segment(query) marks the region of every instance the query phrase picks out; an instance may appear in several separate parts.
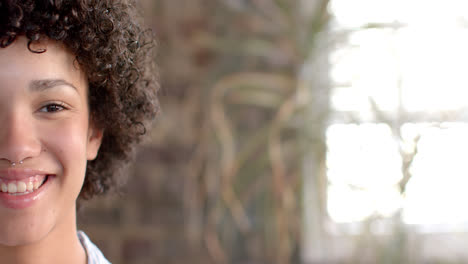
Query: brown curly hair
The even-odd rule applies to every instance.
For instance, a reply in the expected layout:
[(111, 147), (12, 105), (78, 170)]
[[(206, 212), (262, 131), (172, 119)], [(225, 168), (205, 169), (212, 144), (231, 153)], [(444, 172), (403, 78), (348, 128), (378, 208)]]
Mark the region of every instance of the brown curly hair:
[(95, 125), (104, 130), (103, 141), (96, 159), (88, 162), (84, 183), (79, 198), (88, 199), (97, 194), (103, 194), (115, 185), (120, 169), (131, 160), (134, 147), (151, 124), (159, 109), (157, 98), (158, 84), (154, 69), (153, 49), (155, 45), (150, 31), (143, 28), (138, 22), (134, 4), (124, 0), (0, 0), (0, 47), (5, 48), (15, 41), (18, 36), (25, 36), (28, 40), (28, 47), (31, 52), (45, 52), (45, 50), (33, 50), (31, 44), (44, 38), (60, 41), (76, 56), (76, 60), (87, 75), (89, 84), (89, 95), (90, 117)]

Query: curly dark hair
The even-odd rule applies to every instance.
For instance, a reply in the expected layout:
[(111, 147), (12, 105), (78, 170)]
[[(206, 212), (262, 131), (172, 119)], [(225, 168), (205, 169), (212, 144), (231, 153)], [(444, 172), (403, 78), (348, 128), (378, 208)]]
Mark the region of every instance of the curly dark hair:
[(153, 53), (154, 43), (151, 31), (143, 28), (138, 21), (135, 4), (124, 0), (0, 0), (0, 47), (5, 48), (15, 41), (18, 36), (25, 36), (28, 40), (28, 47), (31, 52), (47, 52), (43, 50), (33, 50), (31, 44), (45, 38), (60, 41), (76, 56), (76, 60), (87, 76), (89, 84), (89, 98), (90, 114), (93, 124), (104, 130), (103, 141), (96, 159), (88, 162), (84, 183), (79, 198), (88, 199), (95, 195), (105, 193), (118, 182), (117, 178), (122, 167), (132, 159), (135, 145), (139, 142), (158, 112), (159, 107), (157, 93), (159, 86), (155, 72)]

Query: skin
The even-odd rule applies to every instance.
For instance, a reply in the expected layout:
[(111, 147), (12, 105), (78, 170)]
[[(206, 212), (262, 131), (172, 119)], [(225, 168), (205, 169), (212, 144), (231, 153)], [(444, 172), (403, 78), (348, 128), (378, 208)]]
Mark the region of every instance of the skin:
[[(77, 237), (76, 218), (76, 200), (83, 184), (87, 161), (95, 158), (102, 140), (102, 131), (94, 128), (90, 121), (87, 96), (88, 86), (86, 77), (75, 61), (75, 56), (67, 51), (62, 44), (48, 40), (32, 45), (33, 50), (47, 49), (46, 53), (36, 54), (27, 50), (27, 40), (20, 36), (13, 44), (4, 49), (0, 48), (0, 125), (0, 170), (10, 168), (10, 161), (24, 160), (23, 164), (19, 164), (14, 168), (26, 168), (42, 170), (55, 175), (43, 197), (31, 206), (23, 209), (10, 209), (0, 204), (0, 258), (2, 263), (26, 264), (31, 263), (86, 263), (86, 254)], [(33, 84), (46, 79), (47, 89), (31, 89)], [(62, 80), (66, 83), (56, 82), (48, 82), (52, 80)]]

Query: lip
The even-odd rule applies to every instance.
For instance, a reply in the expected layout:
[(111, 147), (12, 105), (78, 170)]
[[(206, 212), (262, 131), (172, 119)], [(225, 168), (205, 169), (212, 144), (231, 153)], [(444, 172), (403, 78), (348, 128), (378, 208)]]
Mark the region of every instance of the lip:
[(6, 169), (0, 170), (0, 179), (9, 180), (20, 180), (38, 175), (50, 175), (54, 173), (50, 173), (40, 170), (26, 168), (18, 169), (14, 168), (16, 169)]
[[(55, 175), (48, 175), (46, 181), (36, 190), (30, 193), (22, 195), (13, 195), (6, 193), (0, 192), (0, 204), (7, 208), (14, 209), (24, 209), (32, 206), (44, 197), (51, 185), (55, 179)], [(13, 179), (19, 179), (18, 177)], [(24, 173), (20, 175), (25, 175)]]

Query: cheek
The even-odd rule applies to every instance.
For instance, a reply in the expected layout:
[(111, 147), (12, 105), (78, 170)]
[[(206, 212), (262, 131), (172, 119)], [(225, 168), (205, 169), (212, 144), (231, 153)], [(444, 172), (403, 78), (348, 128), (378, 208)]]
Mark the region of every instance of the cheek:
[(55, 123), (52, 125), (44, 127), (40, 130), (43, 146), (47, 153), (46, 155), (53, 159), (54, 161), (58, 162), (62, 170), (62, 173), (66, 175), (72, 174), (74, 176), (79, 176), (76, 174), (81, 174), (84, 178), (84, 170), (86, 166), (86, 150), (87, 134), (88, 120), (84, 118), (75, 118), (60, 121)]

